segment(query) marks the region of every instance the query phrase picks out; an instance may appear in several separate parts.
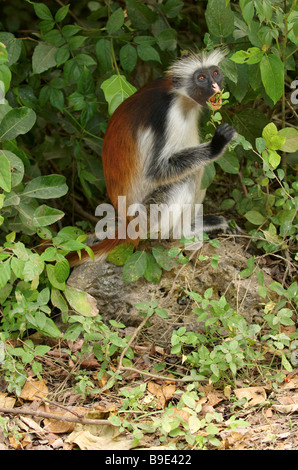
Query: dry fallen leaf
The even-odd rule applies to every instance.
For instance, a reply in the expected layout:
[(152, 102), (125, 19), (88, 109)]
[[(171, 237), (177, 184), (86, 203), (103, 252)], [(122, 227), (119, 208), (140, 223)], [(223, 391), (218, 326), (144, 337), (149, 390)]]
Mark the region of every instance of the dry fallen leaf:
[(180, 409), (179, 411), (176, 407), (172, 407), (171, 409), (172, 413), (171, 416), (175, 417), (176, 415), (178, 416), (184, 421), (188, 423), (190, 417), (190, 413), (185, 409)]
[(152, 381), (148, 383), (147, 390), (158, 399), (158, 404), (160, 408), (164, 408), (167, 403), (173, 396), (176, 390), (175, 382), (174, 384), (171, 380), (171, 382), (168, 382), (163, 385), (156, 384), (156, 383)]
[(263, 402), (267, 399), (266, 394), (264, 387), (249, 387), (245, 388), (234, 389), (235, 396), (239, 399), (246, 398), (247, 402), (243, 405), (245, 406), (243, 407), (254, 406)]
[(298, 375), (295, 376), (289, 379), (289, 381), (285, 382), (282, 386), (283, 389), (298, 389)]
[(11, 435), (9, 435), (8, 438), (10, 444), (13, 448), (13, 449), (17, 450), (21, 449), (21, 443), (19, 439), (17, 440)]
[(295, 404), (281, 405), (272, 405), (272, 408), (277, 411), (281, 413), (287, 414), (297, 412), (298, 410), (298, 405), (296, 402)]
[(163, 385), (162, 390), (162, 391), (167, 402), (172, 398), (176, 390), (176, 387), (174, 382), (170, 382), (170, 383)]
[(71, 443), (75, 444), (82, 450), (130, 450), (133, 445), (133, 440), (131, 439), (115, 440), (110, 438), (92, 435), (88, 430), (84, 430), (86, 431), (74, 432), (66, 439), (66, 443)]
[(45, 432), (44, 430), (35, 420), (28, 416), (22, 416), (21, 414), (20, 419), (26, 425), (28, 430), (30, 430), (31, 433), (32, 431), (32, 430), (40, 436), (44, 436)]
[(25, 400), (33, 401), (35, 400), (39, 401), (42, 399), (38, 397), (46, 397), (48, 394), (48, 389), (43, 379), (39, 380), (29, 379), (28, 378), (21, 392), (20, 397), (21, 398)]
[(293, 394), (290, 396), (282, 396), (277, 398), (280, 404), (285, 405), (297, 404), (298, 402), (298, 394)]
[[(74, 430), (77, 423), (60, 420), (57, 420), (53, 418), (44, 418), (44, 429), (49, 432), (56, 434), (60, 434), (70, 432)], [(75, 418), (75, 415), (67, 410), (54, 408), (56, 409), (51, 411), (51, 413), (60, 417), (70, 417)], [(80, 416), (84, 416), (88, 410), (83, 407), (75, 407), (71, 410), (76, 413)]]
[(158, 399), (158, 403), (157, 407), (162, 409), (164, 408), (166, 404), (166, 400), (164, 395), (163, 393), (162, 386), (155, 383), (155, 382), (152, 381), (148, 383), (147, 387), (148, 391), (152, 394)]
[[(60, 434), (70, 432), (72, 432), (75, 426), (75, 423), (60, 420), (56, 420), (52, 418), (45, 418), (44, 421), (44, 429), (49, 432), (55, 433), (56, 434)], [(74, 415), (66, 411), (62, 410), (58, 410), (54, 412), (54, 414), (60, 417), (74, 417)]]
[(23, 448), (31, 444), (32, 442), (30, 435), (26, 434), (25, 433), (24, 437), (21, 442), (22, 448)]
[(16, 400), (15, 398), (7, 396), (7, 393), (0, 393), (0, 407), (3, 408), (13, 408)]

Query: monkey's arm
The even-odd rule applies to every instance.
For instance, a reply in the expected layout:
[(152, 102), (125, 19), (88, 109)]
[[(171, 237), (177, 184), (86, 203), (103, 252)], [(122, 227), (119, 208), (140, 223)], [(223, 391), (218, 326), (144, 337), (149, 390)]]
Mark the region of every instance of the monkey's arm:
[(217, 128), (211, 141), (200, 145), (196, 147), (192, 147), (184, 149), (174, 154), (167, 160), (163, 160), (160, 162), (154, 162), (149, 169), (148, 174), (151, 178), (160, 184), (166, 184), (181, 180), (190, 174), (197, 170), (210, 161), (215, 160), (221, 156), (229, 142), (236, 137), (236, 132), (229, 124), (225, 123)]

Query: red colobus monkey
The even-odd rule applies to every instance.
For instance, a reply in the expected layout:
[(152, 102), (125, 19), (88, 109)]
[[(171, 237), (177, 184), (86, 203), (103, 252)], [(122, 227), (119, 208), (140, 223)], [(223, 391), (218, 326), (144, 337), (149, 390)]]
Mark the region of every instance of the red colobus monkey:
[[(202, 204), (206, 191), (200, 188), (205, 164), (218, 158), (223, 154), (227, 146), (236, 135), (236, 131), (227, 123), (221, 125), (217, 128), (211, 142), (201, 143), (198, 133), (198, 119), (202, 108), (208, 108), (208, 102), (215, 109), (219, 109), (222, 103), (217, 94), (221, 92), (222, 73), (218, 65), (225, 55), (218, 49), (208, 55), (197, 55), (191, 54), (177, 60), (170, 68), (165, 76), (142, 88), (123, 102), (116, 110), (109, 121), (104, 140), (102, 152), (102, 159), (107, 191), (113, 206), (117, 209), (118, 196), (126, 196), (126, 205), (139, 204), (146, 206), (152, 203), (177, 204), (181, 207), (185, 204)], [(92, 246), (96, 258), (101, 258), (117, 245), (126, 242), (117, 238), (107, 239)], [(203, 220), (205, 232), (221, 229), (225, 231), (229, 223), (221, 216), (205, 216)], [(170, 223), (175, 225), (175, 215)]]

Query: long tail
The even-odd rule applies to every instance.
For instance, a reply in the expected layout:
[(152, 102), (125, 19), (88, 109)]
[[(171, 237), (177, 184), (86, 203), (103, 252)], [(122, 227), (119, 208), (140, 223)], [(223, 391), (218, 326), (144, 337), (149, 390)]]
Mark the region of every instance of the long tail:
[[(102, 241), (97, 243), (90, 247), (94, 254), (94, 261), (99, 262), (105, 260), (108, 255), (113, 249), (122, 244), (127, 244), (129, 243), (134, 245), (134, 247), (137, 247), (141, 239), (132, 240), (128, 238), (126, 239), (119, 239), (117, 230), (114, 239), (106, 239)], [(91, 260), (90, 256), (86, 250), (82, 250), (80, 258), (77, 253), (70, 253), (67, 257), (71, 268), (79, 265)]]

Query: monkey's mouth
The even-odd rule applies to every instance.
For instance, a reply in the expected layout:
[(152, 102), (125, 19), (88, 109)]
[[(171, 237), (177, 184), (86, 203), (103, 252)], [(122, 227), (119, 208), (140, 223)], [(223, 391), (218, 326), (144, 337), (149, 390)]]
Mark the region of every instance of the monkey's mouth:
[(216, 110), (220, 109), (222, 105), (221, 92), (217, 92), (208, 99), (208, 101), (214, 110)]

